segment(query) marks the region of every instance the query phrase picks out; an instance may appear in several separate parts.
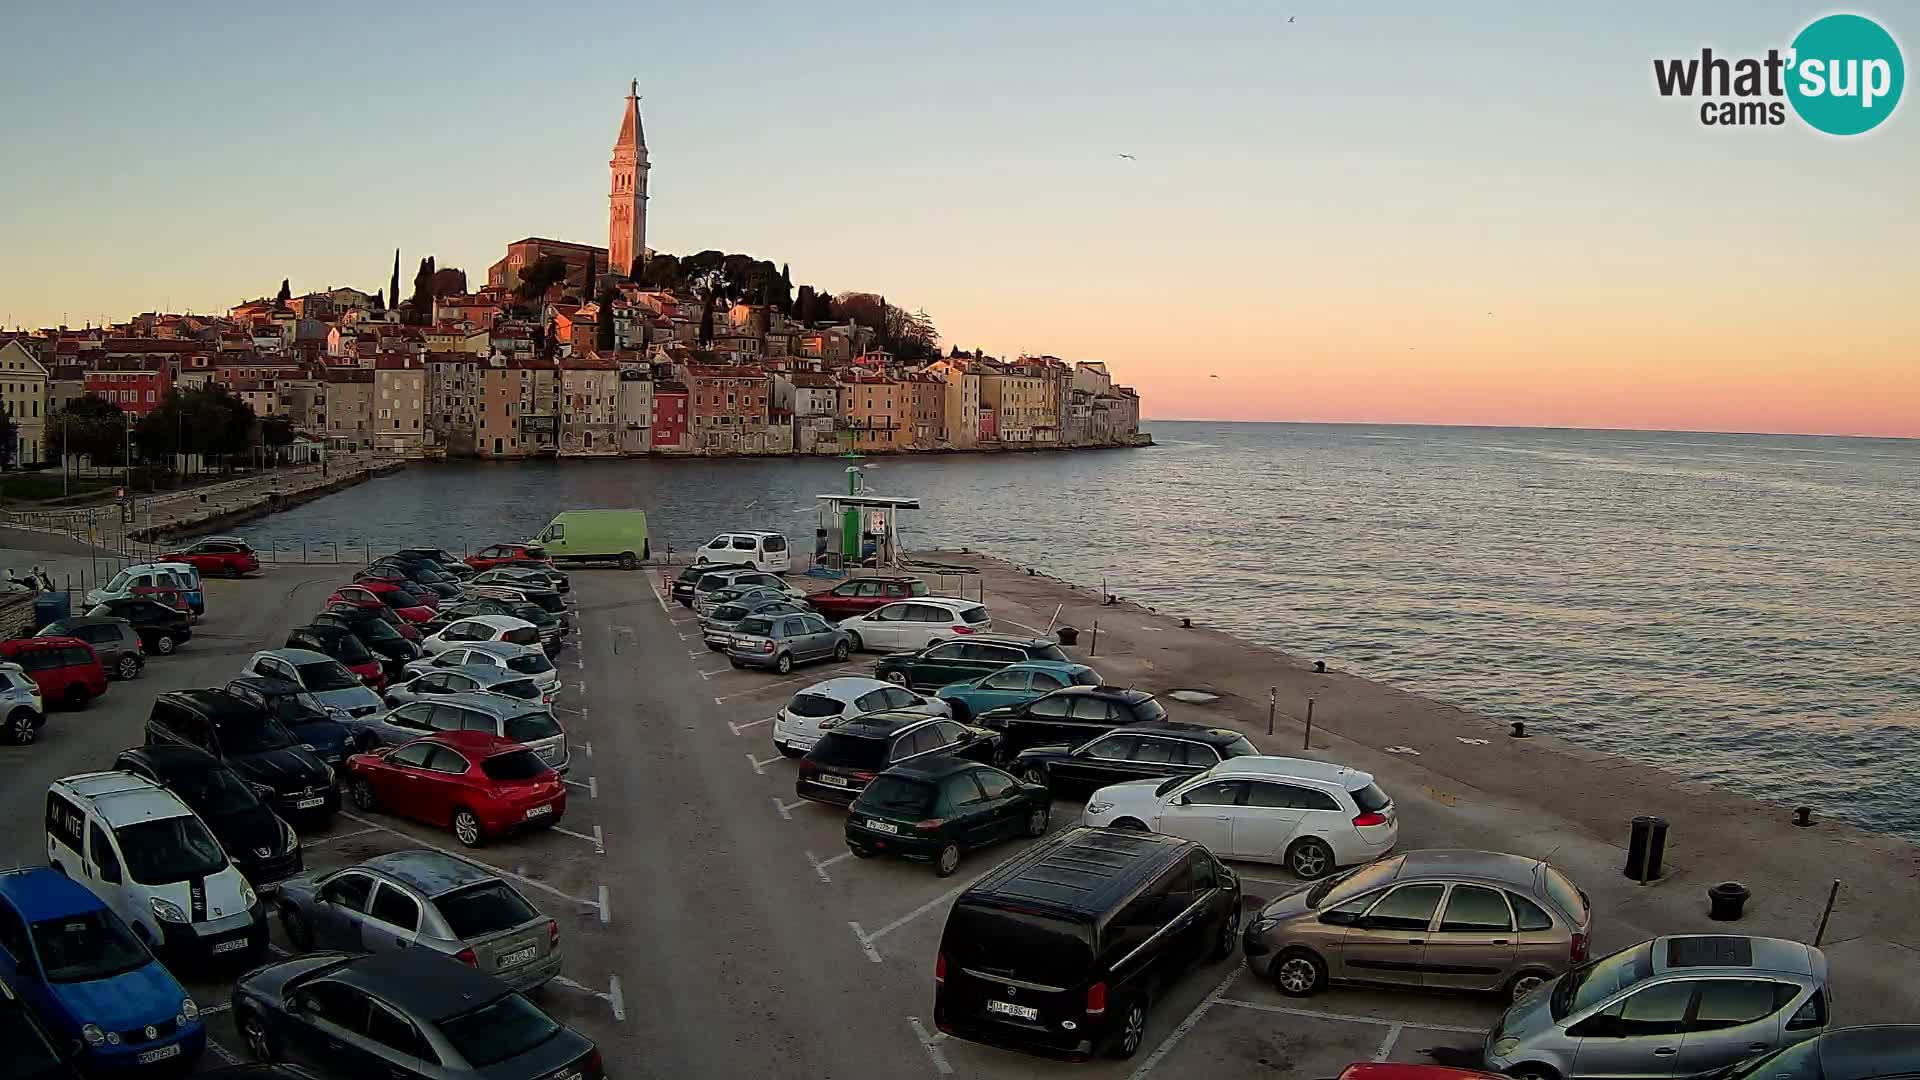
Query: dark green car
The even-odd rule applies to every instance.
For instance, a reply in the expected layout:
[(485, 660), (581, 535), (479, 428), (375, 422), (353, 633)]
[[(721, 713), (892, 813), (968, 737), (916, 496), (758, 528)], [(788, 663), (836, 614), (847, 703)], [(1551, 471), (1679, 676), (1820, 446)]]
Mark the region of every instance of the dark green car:
[(933, 863), (937, 875), (946, 877), (957, 871), (963, 852), (1021, 836), (1037, 838), (1046, 834), (1050, 819), (1051, 795), (1047, 787), (1027, 784), (1000, 770), (972, 761), (942, 755), (891, 767), (872, 780), (850, 807), (844, 830), (849, 850), (860, 859), (886, 853)]
[(916, 652), (890, 654), (875, 662), (874, 671), (877, 678), (914, 689), (937, 689), (953, 683), (986, 675), (1016, 663), (1034, 661), (1073, 662), (1053, 639), (984, 635), (972, 635), (960, 640), (950, 640), (933, 644)]

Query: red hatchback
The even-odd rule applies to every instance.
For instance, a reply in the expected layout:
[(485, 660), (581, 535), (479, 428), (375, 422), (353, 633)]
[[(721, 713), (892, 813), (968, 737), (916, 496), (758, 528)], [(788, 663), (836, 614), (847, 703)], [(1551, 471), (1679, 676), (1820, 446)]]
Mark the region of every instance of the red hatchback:
[(19, 664), (40, 690), (44, 702), (50, 707), (57, 702), (72, 708), (84, 707), (91, 699), (106, 694), (108, 687), (106, 672), (90, 645), (79, 638), (64, 636), (50, 636), (18, 639), (0, 642), (0, 657)]
[(859, 615), (900, 600), (931, 595), (926, 582), (910, 577), (871, 577), (846, 581), (829, 590), (809, 595), (805, 601), (822, 615), (835, 620)]
[(544, 548), (537, 544), (494, 544), (466, 558), (465, 563), (477, 570), (484, 571), (504, 562), (519, 561), (538, 564), (550, 568), (554, 565)]
[(257, 555), (247, 542), (236, 537), (205, 538), (183, 550), (166, 553), (155, 561), (184, 563), (194, 566), (202, 576), (218, 576), (237, 578), (258, 571), (261, 565)]
[(374, 596), (361, 590), (364, 595), (362, 599), (342, 598), (338, 591), (326, 601), (326, 611), (337, 612), (346, 609), (369, 612), (376, 615), (390, 625), (406, 640), (417, 643), (423, 639), (421, 631)]
[(449, 827), (463, 845), (473, 847), (521, 828), (553, 826), (565, 815), (567, 793), (560, 777), (533, 749), (483, 730), (441, 732), (398, 746), (350, 756), (347, 762), (348, 792), (361, 811), (380, 809), (422, 822)]
[(429, 622), (435, 617), (435, 609), (410, 592), (385, 582), (360, 582), (338, 588), (327, 599), (327, 603), (344, 603), (368, 609), (377, 607), (390, 609), (407, 622), (417, 624)]

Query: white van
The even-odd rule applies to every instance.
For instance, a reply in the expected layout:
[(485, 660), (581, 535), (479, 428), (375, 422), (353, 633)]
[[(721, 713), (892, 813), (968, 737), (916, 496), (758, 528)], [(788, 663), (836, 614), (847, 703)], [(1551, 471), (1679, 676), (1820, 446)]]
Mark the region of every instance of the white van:
[(775, 532), (732, 532), (718, 535), (697, 551), (694, 558), (694, 565), (713, 564), (749, 564), (761, 571), (782, 574), (791, 571), (791, 556), (785, 535)]
[(119, 915), (169, 966), (178, 970), (182, 961), (237, 960), (258, 964), (269, 943), (266, 910), (253, 887), (232, 863), (202, 820), (175, 795), (146, 779), (122, 772), (95, 772), (55, 780), (47, 790), (45, 828), (49, 865), (88, 888)]

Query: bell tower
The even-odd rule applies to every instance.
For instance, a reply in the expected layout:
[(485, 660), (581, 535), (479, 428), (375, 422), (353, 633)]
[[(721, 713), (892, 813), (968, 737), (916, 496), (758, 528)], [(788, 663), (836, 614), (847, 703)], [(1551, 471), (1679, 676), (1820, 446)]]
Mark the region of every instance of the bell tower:
[(609, 216), (609, 273), (621, 277), (628, 276), (634, 259), (646, 251), (647, 184), (650, 166), (638, 104), (637, 83), (633, 80), (610, 163), (611, 181)]

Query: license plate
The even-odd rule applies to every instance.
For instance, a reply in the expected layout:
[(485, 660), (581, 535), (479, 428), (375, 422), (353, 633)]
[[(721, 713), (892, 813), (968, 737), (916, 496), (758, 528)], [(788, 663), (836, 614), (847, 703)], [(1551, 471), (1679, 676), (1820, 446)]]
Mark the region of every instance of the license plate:
[(176, 1057), (181, 1053), (180, 1044), (176, 1043), (170, 1045), (139, 1053), (136, 1057), (137, 1064), (148, 1064)]
[(211, 953), (215, 955), (239, 951), (245, 949), (249, 943), (246, 938), (232, 940), (215, 943), (211, 948)]
[(989, 1000), (986, 1007), (988, 1012), (1005, 1015), (1019, 1019), (1031, 1021), (1038, 1019), (1038, 1009), (1034, 1007), (1022, 1006), (995, 1000)]
[(504, 955), (499, 958), (497, 967), (502, 969), (523, 964), (533, 959), (537, 954), (537, 946), (529, 946)]
[(867, 819), (865, 823), (867, 828), (874, 831), (889, 834), (898, 834), (898, 827), (893, 824), (872, 819)]
[(843, 788), (849, 787), (849, 782), (846, 778), (831, 774), (820, 774), (817, 778), (820, 783)]
[(529, 809), (526, 813), (526, 818), (531, 819), (551, 813), (553, 810), (553, 804), (548, 804)]
[(314, 797), (297, 800), (295, 804), (295, 808), (304, 810), (318, 808), (324, 805), (325, 801), (324, 797)]
[(570, 1070), (554, 1074), (549, 1080), (582, 1080), (583, 1073), (579, 1070)]

